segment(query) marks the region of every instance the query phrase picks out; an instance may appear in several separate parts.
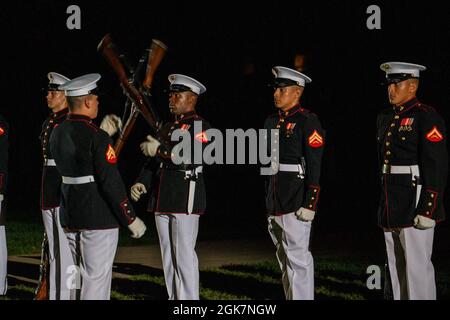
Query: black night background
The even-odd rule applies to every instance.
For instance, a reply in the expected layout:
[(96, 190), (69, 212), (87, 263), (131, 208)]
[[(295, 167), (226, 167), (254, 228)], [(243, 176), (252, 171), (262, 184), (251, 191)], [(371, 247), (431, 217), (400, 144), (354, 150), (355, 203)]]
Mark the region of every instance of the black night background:
[[(384, 244), (382, 230), (377, 227), (377, 209), (380, 191), (377, 160), (375, 122), (377, 113), (388, 105), (386, 88), (380, 85), (384, 75), (378, 66), (385, 61), (406, 61), (425, 65), (428, 69), (422, 74), (418, 97), (424, 102), (437, 108), (449, 126), (450, 120), (450, 9), (430, 1), (417, 3), (403, 0), (386, 2), (374, 1), (301, 1), (289, 2), (269, 1), (263, 4), (241, 2), (137, 1), (108, 1), (74, 2), (52, 1), (12, 2), (0, 5), (1, 63), (2, 100), (0, 112), (10, 123), (10, 160), (7, 220), (40, 221), (39, 194), (42, 159), (38, 137), (42, 123), (48, 114), (43, 88), (47, 85), (47, 72), (56, 71), (71, 78), (95, 71), (103, 76), (99, 83), (107, 93), (100, 101), (99, 124), (104, 115), (112, 113), (121, 115), (125, 100), (115, 74), (96, 49), (103, 36), (109, 33), (133, 66), (155, 37), (168, 45), (169, 50), (156, 74), (153, 92), (156, 110), (166, 122), (170, 118), (167, 100), (167, 76), (171, 73), (184, 73), (202, 81), (207, 86), (207, 93), (201, 97), (197, 112), (218, 129), (261, 128), (266, 117), (274, 112), (272, 92), (267, 86), (271, 78), (271, 67), (278, 65), (293, 67), (295, 52), (306, 54), (305, 73), (313, 79), (302, 98), (302, 105), (318, 114), (327, 134), (321, 179), (322, 193), (313, 229), (312, 247), (325, 248), (337, 255), (352, 250), (376, 257), (374, 263), (384, 263)], [(257, 165), (212, 165), (207, 170), (207, 211), (200, 221), (199, 240), (260, 238), (268, 240), (264, 198), (264, 180)], [(128, 188), (132, 185), (145, 160), (138, 146), (148, 134), (147, 125), (141, 117), (120, 158), (119, 167)], [(434, 257), (448, 260), (449, 224), (446, 220), (436, 228)], [(381, 7), (381, 30), (368, 30), (366, 7), (375, 3)], [(81, 30), (68, 30), (66, 9), (72, 3), (81, 7)], [(156, 234), (151, 217), (145, 210), (144, 200), (135, 207), (149, 224), (151, 233)], [(446, 207), (450, 208), (450, 194), (447, 193)]]

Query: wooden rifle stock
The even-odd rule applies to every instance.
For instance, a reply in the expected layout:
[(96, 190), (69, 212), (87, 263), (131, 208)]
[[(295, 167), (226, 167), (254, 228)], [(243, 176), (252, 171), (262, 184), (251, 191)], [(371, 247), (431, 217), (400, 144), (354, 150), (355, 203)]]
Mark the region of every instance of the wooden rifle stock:
[(152, 39), (152, 41), (148, 58), (146, 74), (143, 83), (143, 87), (148, 90), (151, 86), (153, 82), (153, 78), (155, 73), (163, 58), (167, 50), (167, 46), (160, 41), (156, 39)]
[(110, 34), (106, 34), (98, 45), (97, 50), (102, 53), (113, 69), (118, 76), (122, 84), (128, 83), (128, 78), (125, 70), (117, 52), (116, 47), (111, 38)]
[[(137, 90), (133, 83), (128, 79), (126, 71), (121, 61), (111, 37), (108, 33), (98, 45), (97, 50), (102, 53), (113, 69), (118, 76), (122, 87), (125, 93), (142, 115), (146, 121), (156, 133), (158, 130), (158, 124), (151, 110), (152, 110), (147, 99), (145, 99), (143, 92)], [(148, 91), (152, 83), (154, 74), (156, 70), (163, 58), (167, 48), (163, 43), (153, 39), (149, 54), (149, 59), (147, 65), (147, 71), (144, 82), (146, 83), (145, 89)], [(134, 126), (138, 113), (134, 110), (131, 116), (115, 145), (116, 156), (118, 157)]]

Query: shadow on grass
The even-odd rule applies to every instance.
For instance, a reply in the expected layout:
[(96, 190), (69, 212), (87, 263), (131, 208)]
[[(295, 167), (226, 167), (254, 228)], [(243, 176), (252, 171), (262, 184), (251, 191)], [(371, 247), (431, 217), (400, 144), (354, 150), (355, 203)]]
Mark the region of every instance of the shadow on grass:
[[(281, 282), (281, 274), (276, 263), (272, 262), (241, 265), (226, 265), (222, 267), (200, 271), (200, 282), (203, 289), (202, 299), (217, 299), (227, 294), (237, 297), (245, 297), (257, 300), (284, 300), (284, 294)], [(316, 267), (315, 274), (315, 300), (338, 300), (351, 299), (378, 300), (383, 299), (383, 290), (369, 290), (366, 286), (366, 281), (369, 275), (365, 274), (365, 270), (354, 267), (348, 268), (344, 265), (337, 264), (334, 270), (328, 263), (325, 267), (319, 263)], [(123, 275), (112, 278), (113, 300), (131, 299), (136, 300), (164, 300), (168, 299), (164, 281), (163, 270), (137, 264), (121, 263), (115, 263), (112, 271)], [(34, 295), (35, 284), (9, 277), (9, 287), (7, 299), (16, 300), (32, 300)], [(9, 274), (30, 279), (39, 279), (39, 266), (15, 262), (9, 262)], [(442, 289), (448, 287), (449, 280), (447, 273), (438, 279), (438, 299), (449, 299), (449, 291)], [(382, 286), (385, 279), (381, 279)]]
[(154, 276), (163, 277), (163, 271), (160, 269), (155, 268), (146, 266), (140, 264), (122, 263), (114, 263), (113, 270), (113, 272), (123, 273), (124, 274), (132, 276), (135, 275), (149, 275)]
[(115, 263), (113, 267), (113, 272), (125, 274), (131, 276), (131, 279), (118, 278), (114, 278), (112, 282), (112, 289), (121, 295), (126, 298), (141, 300), (168, 300), (167, 292), (164, 283), (164, 276), (162, 270), (138, 264), (122, 263)]
[[(366, 286), (366, 279), (357, 275), (350, 275), (346, 273), (338, 272), (330, 272), (332, 273), (321, 274), (317, 274), (315, 278), (315, 288), (324, 287), (327, 294), (320, 293), (316, 293), (316, 299), (321, 300), (345, 300), (349, 299), (360, 300), (379, 300), (383, 299), (383, 288), (379, 289), (369, 290)], [(382, 279), (380, 284), (384, 285), (384, 280)], [(354, 282), (362, 282), (361, 284)]]
[[(263, 274), (272, 278), (277, 279), (281, 277), (281, 272), (277, 269), (278, 267), (277, 265), (273, 265), (268, 263), (263, 263), (265, 264), (260, 263), (262, 264), (250, 265), (226, 265), (221, 267), (221, 269), (225, 270), (241, 272), (252, 274)], [(271, 267), (274, 266), (274, 268)]]
[(214, 271), (200, 271), (200, 280), (202, 287), (208, 288), (217, 291), (229, 293), (238, 296), (246, 296), (252, 299), (271, 299), (276, 300), (283, 299), (283, 290), (280, 284), (268, 282), (260, 281), (258, 279), (246, 276), (237, 276), (230, 274), (225, 274)]
[[(278, 265), (270, 263), (253, 265), (229, 265), (221, 267), (220, 269), (238, 273), (238, 274), (257, 275), (256, 278), (246, 278), (244, 276), (222, 275), (215, 272), (201, 273), (201, 281), (204, 286), (208, 286), (227, 291), (239, 295), (243, 294), (254, 299), (284, 299), (284, 295), (281, 282), (281, 273), (278, 269)], [(316, 270), (315, 277), (315, 285), (316, 289), (321, 286), (326, 293), (316, 292), (316, 299), (325, 300), (344, 299), (348, 298), (378, 300), (383, 298), (383, 290), (370, 290), (365, 286), (367, 274), (357, 274), (349, 272), (324, 270), (326, 271)], [(257, 278), (264, 279), (266, 279), (266, 282), (257, 280)], [(383, 285), (384, 281), (382, 278), (381, 282)]]
[[(251, 265), (229, 265), (214, 269), (201, 271), (200, 276), (201, 286), (214, 292), (226, 293), (236, 296), (244, 296), (251, 299), (264, 300), (284, 300), (284, 294), (281, 282), (281, 273), (277, 270), (278, 265), (270, 263)], [(115, 277), (112, 281), (112, 290), (117, 293), (113, 299), (162, 300), (167, 300), (167, 293), (164, 283), (164, 276), (162, 270), (137, 264), (121, 263), (116, 263), (113, 268), (114, 272), (130, 276), (130, 278)], [(316, 299), (327, 300), (345, 299), (349, 297), (356, 299), (382, 299), (382, 290), (371, 291), (366, 288), (364, 275), (359, 275), (346, 272), (328, 270), (315, 273), (315, 288), (323, 287), (316, 294)], [(32, 299), (35, 286), (31, 283), (10, 278), (10, 285), (11, 289), (8, 293), (8, 297), (12, 299), (28, 300)], [(15, 262), (10, 262), (9, 269), (11, 274), (30, 279), (39, 279), (39, 266)], [(209, 296), (202, 296), (203, 299), (209, 299)], [(26, 291), (24, 286), (29, 287)]]
[(8, 274), (9, 274), (30, 279), (38, 280), (39, 278), (39, 271), (40, 273), (39, 265), (25, 263), (21, 262), (17, 262), (9, 261), (8, 264)]
[(112, 290), (117, 292), (121, 295), (128, 299), (139, 300), (168, 300), (167, 292), (165, 286), (163, 286), (147, 280), (139, 280), (121, 279), (115, 278), (112, 282)]

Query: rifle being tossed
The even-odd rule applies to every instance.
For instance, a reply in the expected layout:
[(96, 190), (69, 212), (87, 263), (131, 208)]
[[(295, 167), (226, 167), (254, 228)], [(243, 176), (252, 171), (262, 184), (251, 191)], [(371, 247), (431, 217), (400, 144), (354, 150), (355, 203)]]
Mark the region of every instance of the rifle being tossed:
[[(124, 127), (114, 147), (117, 158), (120, 153), (133, 129), (138, 115), (141, 114), (154, 132), (157, 133), (160, 127), (160, 123), (157, 115), (151, 105), (151, 99), (150, 91), (153, 81), (154, 75), (164, 56), (168, 46), (158, 40), (153, 39), (149, 50), (145, 77), (139, 89), (136, 88), (135, 84), (136, 80), (128, 77), (127, 72), (110, 34), (107, 34), (100, 42), (97, 49), (105, 58), (118, 76), (123, 89), (128, 98), (127, 103), (132, 105), (130, 116), (126, 122)], [(134, 74), (136, 75), (142, 66), (143, 59), (141, 59), (139, 66)]]

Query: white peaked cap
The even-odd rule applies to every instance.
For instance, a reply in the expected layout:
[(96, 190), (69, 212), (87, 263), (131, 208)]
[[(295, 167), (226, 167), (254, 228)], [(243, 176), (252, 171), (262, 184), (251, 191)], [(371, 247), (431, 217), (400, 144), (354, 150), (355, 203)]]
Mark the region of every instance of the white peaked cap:
[[(169, 75), (168, 79), (170, 83), (170, 90), (173, 91), (186, 91), (188, 90), (193, 92), (198, 95), (203, 93), (206, 91), (206, 87), (201, 83), (195, 79), (192, 78), (181, 74), (172, 74), (170, 75)], [(185, 88), (182, 87), (187, 87)]]
[[(292, 81), (292, 85), (296, 85), (295, 84), (300, 86), (305, 87), (306, 83), (308, 83), (312, 82), (312, 79), (304, 74), (301, 73), (293, 69), (285, 67), (280, 66), (276, 66), (272, 68), (272, 72), (275, 77), (276, 82), (282, 83), (283, 80), (286, 79)], [(288, 85), (289, 81), (285, 83)]]
[(49, 72), (47, 75), (47, 76), (49, 80), (49, 84), (61, 85), (71, 80), (65, 76), (55, 72)]
[(415, 64), (402, 62), (386, 62), (380, 65), (380, 69), (384, 71), (385, 72), (387, 76), (391, 74), (408, 74), (414, 77), (419, 77), (420, 75), (420, 71), (422, 71), (426, 70), (426, 67), (422, 65)]
[(47, 75), (49, 81), (48, 85), (46, 89), (49, 91), (55, 91), (59, 90), (59, 86), (69, 81), (70, 81), (70, 79), (58, 73), (54, 72), (49, 72)]
[(60, 90), (64, 90), (66, 96), (82, 96), (91, 94), (92, 90), (97, 89), (97, 82), (101, 79), (101, 75), (96, 73), (92, 73), (78, 77), (58, 87)]

